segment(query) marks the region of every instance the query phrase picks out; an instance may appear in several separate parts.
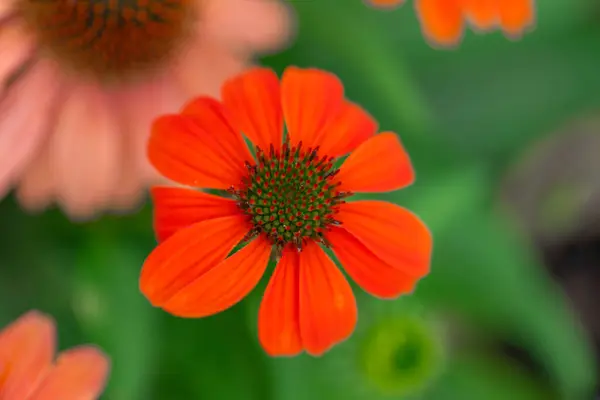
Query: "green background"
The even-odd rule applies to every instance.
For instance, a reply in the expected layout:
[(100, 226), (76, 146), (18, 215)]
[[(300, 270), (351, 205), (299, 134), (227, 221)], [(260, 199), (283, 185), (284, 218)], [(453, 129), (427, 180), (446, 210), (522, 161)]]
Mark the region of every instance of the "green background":
[[(353, 337), (321, 358), (270, 359), (262, 352), (256, 337), (256, 312), (265, 281), (243, 302), (224, 313), (201, 320), (179, 320), (150, 305), (137, 289), (140, 266), (155, 244), (151, 227), (151, 210), (148, 204), (135, 216), (106, 216), (92, 223), (72, 224), (56, 209), (34, 217), (21, 212), (11, 197), (0, 203), (0, 326), (35, 307), (57, 318), (61, 349), (88, 342), (102, 346), (112, 358), (113, 370), (104, 399), (125, 400), (233, 399), (326, 400), (405, 398), (439, 400), (591, 399), (597, 377), (592, 348), (559, 287), (550, 280), (526, 231), (500, 202), (500, 187), (511, 167), (530, 147), (572, 121), (595, 112), (600, 104), (600, 7), (592, 0), (539, 0), (537, 29), (517, 42), (508, 41), (499, 33), (480, 35), (468, 34), (459, 49), (444, 51), (431, 49), (422, 38), (411, 4), (390, 12), (370, 9), (359, 0), (310, 0), (290, 2), (298, 17), (298, 37), (290, 49), (261, 61), (281, 72), (286, 65), (315, 66), (336, 72), (345, 84), (348, 97), (367, 108), (379, 121), (382, 129), (398, 132), (417, 170), (417, 183), (407, 189), (383, 196), (417, 212), (435, 233), (432, 273), (420, 283), (414, 295), (391, 303), (373, 299), (356, 290), (359, 302), (359, 326)], [(498, 340), (526, 349), (538, 367), (535, 374), (501, 352)], [(561, 203), (553, 205), (552, 214), (566, 213)]]

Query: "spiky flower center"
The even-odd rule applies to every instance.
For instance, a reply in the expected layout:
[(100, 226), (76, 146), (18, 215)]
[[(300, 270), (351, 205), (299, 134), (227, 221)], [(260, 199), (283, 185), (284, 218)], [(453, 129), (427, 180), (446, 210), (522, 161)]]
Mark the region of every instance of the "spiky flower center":
[(334, 179), (338, 171), (333, 165), (333, 158), (318, 155), (318, 148), (302, 149), (302, 142), (296, 147), (290, 147), (286, 142), (280, 151), (271, 147), (268, 154), (256, 147), (257, 163), (254, 165), (247, 163), (248, 174), (239, 186), (229, 189), (236, 199), (241, 210), (247, 215), (252, 227), (249, 237), (264, 234), (279, 251), (290, 244), (300, 251), (303, 244), (310, 240), (327, 244), (324, 234), (330, 225), (340, 225), (335, 218), (339, 206), (350, 193), (337, 191), (340, 183)]
[(136, 74), (158, 67), (173, 54), (187, 29), (193, 12), (193, 0), (17, 0), (18, 11), (22, 14), (28, 28), (34, 33), (42, 48), (68, 67), (103, 80), (130, 78)]

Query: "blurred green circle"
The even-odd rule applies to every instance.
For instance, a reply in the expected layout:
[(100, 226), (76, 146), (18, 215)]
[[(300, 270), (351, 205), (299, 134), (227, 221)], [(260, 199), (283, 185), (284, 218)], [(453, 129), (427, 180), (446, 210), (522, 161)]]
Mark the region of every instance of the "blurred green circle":
[(395, 395), (413, 393), (426, 386), (435, 373), (440, 362), (441, 352), (435, 333), (423, 320), (413, 317), (405, 317), (384, 321), (372, 327), (366, 335), (359, 354), (361, 371), (374, 386), (383, 393)]

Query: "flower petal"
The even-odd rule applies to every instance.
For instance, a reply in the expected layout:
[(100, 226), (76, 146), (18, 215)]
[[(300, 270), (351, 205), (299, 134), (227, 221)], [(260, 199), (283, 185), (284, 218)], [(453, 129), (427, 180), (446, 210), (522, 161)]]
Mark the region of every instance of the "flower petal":
[(278, 50), (289, 41), (291, 28), (291, 11), (287, 3), (276, 0), (257, 0), (253, 1), (241, 0), (221, 0), (208, 2), (198, 8), (203, 19), (201, 35), (216, 41), (223, 47), (230, 50), (232, 49), (241, 54)]
[(219, 149), (220, 153), (228, 158), (229, 162), (233, 162), (244, 170), (244, 163), (254, 161), (240, 132), (236, 131), (232, 124), (228, 112), (222, 103), (210, 97), (198, 97), (185, 105), (181, 111), (182, 115), (186, 115), (192, 118), (201, 130), (208, 133), (211, 140), (206, 142)]
[(117, 99), (124, 129), (126, 133), (126, 148), (130, 149), (127, 159), (133, 167), (134, 173), (140, 181), (139, 185), (155, 184), (162, 178), (148, 160), (147, 151), (147, 146), (152, 124), (158, 115), (177, 113), (187, 99), (171, 73), (167, 76), (162, 76), (147, 82), (123, 88), (118, 95)]
[(299, 354), (302, 350), (302, 342), (300, 337), (299, 318), (299, 254), (295, 251), (284, 251), (281, 259), (275, 269), (263, 296), (258, 315), (258, 330), (259, 340), (266, 353), (272, 356), (293, 356)]
[(405, 0), (367, 0), (367, 2), (376, 7), (387, 8), (397, 7), (398, 6), (403, 5), (404, 1)]
[[(35, 49), (35, 43), (34, 38), (21, 23), (13, 23), (2, 21), (2, 16), (0, 12), (0, 75), (0, 82), (4, 85), (5, 81), (16, 71), (26, 63), (28, 59), (34, 55)], [(39, 94), (43, 94), (41, 91)]]
[(35, 311), (31, 311), (22, 316), (3, 330), (0, 334), (0, 368), (0, 399), (25, 399), (51, 366), (54, 357), (56, 336), (54, 322), (47, 316)]
[(254, 144), (267, 152), (272, 144), (277, 151), (281, 148), (283, 135), (283, 116), (281, 106), (279, 81), (277, 76), (272, 70), (265, 68), (255, 68), (228, 81), (224, 85), (222, 91), (223, 102), (238, 127)]
[(473, 27), (482, 31), (486, 31), (495, 27), (499, 23), (498, 16), (499, 12), (498, 7), (498, 0), (463, 0), (463, 12)]
[(377, 201), (357, 201), (340, 205), (337, 217), (343, 228), (351, 234), (379, 258), (386, 263), (416, 278), (424, 277), (429, 271), (432, 248), (432, 238), (429, 229), (418, 217), (409, 211), (392, 203)]
[(161, 307), (177, 292), (226, 258), (237, 243), (242, 239), (249, 229), (244, 216), (238, 215), (203, 221), (182, 229), (160, 244), (154, 250), (146, 259), (142, 269), (140, 280), (140, 289), (154, 306)]
[(525, 29), (531, 27), (535, 22), (535, 10), (532, 0), (502, 0), (499, 5), (500, 17), (500, 21), (505, 34), (512, 37), (519, 37)]
[[(215, 40), (206, 40), (207, 36), (202, 29), (198, 29), (199, 32), (194, 32), (194, 36), (190, 37), (188, 42), (182, 50), (179, 59), (174, 62), (174, 67), (169, 71), (184, 92), (186, 98), (201, 95), (217, 97), (220, 92), (223, 82), (230, 77), (242, 72), (247, 67), (248, 57), (234, 52), (229, 48), (223, 46)], [(205, 15), (201, 15), (202, 23), (195, 24), (202, 28), (204, 25)], [(205, 5), (196, 3), (198, 9), (203, 9)]]
[(86, 346), (72, 349), (64, 352), (59, 356), (56, 364), (40, 384), (28, 400), (67, 400), (98, 399), (104, 389), (109, 371), (110, 366), (108, 358), (98, 349)]
[(417, 279), (403, 271), (392, 266), (384, 262), (363, 245), (358, 239), (343, 229), (334, 227), (327, 234), (327, 238), (332, 245), (333, 251), (348, 274), (361, 288), (371, 295), (383, 298), (395, 298), (402, 294), (411, 292), (414, 288)]
[(185, 188), (167, 187), (153, 187), (151, 190), (151, 195), (154, 205), (154, 228), (159, 242), (162, 242), (179, 230), (186, 227), (202, 221), (212, 219), (240, 214), (240, 211), (235, 201), (230, 199)]
[(10, 14), (14, 12), (14, 5), (10, 2), (3, 2), (1, 3), (0, 4), (0, 19), (4, 19), (10, 16)]
[(303, 346), (309, 354), (317, 356), (321, 355), (337, 343), (342, 341), (349, 337), (354, 330), (357, 320), (357, 311), (356, 302), (350, 286), (342, 273), (320, 247), (315, 242), (310, 242), (302, 250), (300, 254), (299, 277), (300, 288), (299, 292), (300, 304), (300, 330)]
[(114, 105), (108, 95), (99, 85), (80, 85), (74, 87), (59, 113), (57, 122), (49, 144), (51, 148), (51, 167), (56, 175), (56, 187), (58, 200), (72, 218), (81, 219), (91, 218), (98, 208), (106, 206), (119, 178), (121, 167), (122, 133)]
[(246, 174), (245, 163), (253, 160), (240, 134), (231, 128), (221, 104), (214, 99), (206, 98), (199, 98), (194, 100), (185, 107), (181, 115), (168, 115), (160, 117), (154, 121), (148, 147), (148, 156), (151, 162), (165, 177), (185, 185), (191, 186), (224, 189), (239, 183)]
[(463, 17), (460, 6), (457, 1), (445, 0), (415, 0), (415, 8), (420, 20), (422, 29), (425, 35), (432, 44), (444, 46), (452, 46), (458, 44), (461, 38), (464, 27)]
[(337, 190), (355, 192), (382, 192), (396, 190), (409, 185), (414, 181), (415, 174), (408, 155), (396, 135), (390, 132), (386, 132), (375, 136), (365, 142), (349, 155), (341, 167), (336, 179), (341, 183)]
[(35, 161), (38, 152), (45, 142), (49, 124), (52, 113), (56, 111), (56, 104), (59, 100), (57, 94), (60, 86), (55, 71), (50, 64), (39, 60), (23, 78), (15, 83), (2, 99), (0, 106), (0, 197), (4, 196), (15, 182), (20, 179), (29, 164)]
[(145, 198), (146, 192), (144, 185), (143, 176), (137, 166), (132, 155), (139, 151), (139, 148), (133, 148), (129, 137), (122, 137), (120, 146), (122, 151), (123, 158), (121, 160), (121, 173), (110, 195), (110, 201), (107, 205), (107, 209), (111, 212), (120, 213), (134, 210), (139, 207)]
[(339, 113), (344, 103), (344, 88), (338, 77), (331, 73), (313, 68), (305, 69), (294, 67), (288, 67), (283, 74), (281, 86), (283, 111), (291, 144), (295, 146), (302, 141), (304, 148), (315, 147), (319, 144), (318, 139), (322, 131)]
[(49, 146), (43, 146), (40, 150), (27, 166), (27, 168), (22, 176), (18, 186), (16, 196), (21, 206), (25, 209), (31, 212), (40, 212), (50, 205), (53, 200), (56, 189), (56, 177), (51, 168), (51, 152)]
[(377, 133), (378, 126), (377, 122), (366, 111), (356, 104), (346, 101), (337, 116), (323, 132), (319, 139), (319, 152), (330, 157), (336, 157), (344, 155), (353, 150)]
[(164, 305), (164, 309), (174, 315), (190, 318), (200, 318), (221, 312), (231, 307), (243, 299), (259, 282), (266, 269), (271, 251), (271, 245), (266, 239), (260, 236), (245, 247), (198, 277), (178, 292)]

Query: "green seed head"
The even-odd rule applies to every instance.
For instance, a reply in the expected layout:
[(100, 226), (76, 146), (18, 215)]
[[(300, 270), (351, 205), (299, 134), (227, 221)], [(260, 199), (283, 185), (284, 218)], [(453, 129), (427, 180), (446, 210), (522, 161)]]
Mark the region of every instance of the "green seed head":
[(242, 211), (247, 215), (252, 227), (249, 236), (264, 234), (275, 247), (282, 249), (290, 244), (300, 251), (305, 241), (312, 240), (327, 244), (323, 235), (330, 225), (340, 225), (335, 218), (338, 207), (349, 194), (336, 190), (340, 183), (334, 179), (338, 171), (333, 166), (333, 158), (318, 155), (318, 148), (304, 150), (301, 143), (296, 147), (291, 147), (286, 142), (280, 151), (271, 147), (268, 154), (256, 147), (257, 165), (246, 164), (249, 173), (243, 180), (241, 186), (230, 189)]

